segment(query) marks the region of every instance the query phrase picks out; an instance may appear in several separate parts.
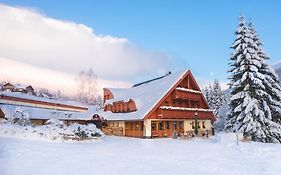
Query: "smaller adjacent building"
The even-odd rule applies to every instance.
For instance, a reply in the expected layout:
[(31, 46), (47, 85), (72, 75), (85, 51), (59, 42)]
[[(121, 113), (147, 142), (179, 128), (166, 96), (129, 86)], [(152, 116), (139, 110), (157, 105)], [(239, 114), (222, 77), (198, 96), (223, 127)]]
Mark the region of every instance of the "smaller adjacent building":
[(194, 78), (190, 70), (185, 70), (185, 71), (174, 73), (169, 73), (164, 76), (150, 80), (137, 84), (130, 88), (125, 89), (109, 88), (104, 88), (104, 111), (98, 114), (107, 120), (107, 125), (103, 127), (103, 132), (106, 134), (111, 135), (148, 138), (163, 137), (171, 137), (175, 134), (187, 134), (191, 135), (195, 133), (195, 128), (198, 128), (199, 135), (211, 134), (213, 133), (212, 124), (215, 119), (214, 115)]
[(65, 121), (66, 124), (77, 123), (83, 124), (92, 123), (97, 120), (96, 112), (95, 108), (89, 108), (89, 107), (76, 102), (70, 101), (63, 101), (50, 99), (29, 95), (24, 93), (4, 91), (0, 93), (0, 120), (5, 119), (14, 118), (20, 116), (16, 113), (22, 113), (28, 116), (35, 125), (43, 125), (48, 120), (53, 118)]

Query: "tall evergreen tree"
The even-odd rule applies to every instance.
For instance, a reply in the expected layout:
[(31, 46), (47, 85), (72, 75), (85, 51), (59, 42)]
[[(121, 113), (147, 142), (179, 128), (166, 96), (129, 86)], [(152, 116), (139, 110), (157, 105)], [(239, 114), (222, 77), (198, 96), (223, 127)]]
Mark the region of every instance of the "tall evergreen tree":
[(264, 75), (265, 75), (265, 82), (264, 80), (265, 86), (265, 90), (267, 93), (264, 99), (267, 103), (268, 104), (271, 111), (272, 119), (273, 121), (278, 123), (281, 124), (281, 102), (280, 104), (281, 98), (281, 89), (278, 76), (275, 72), (272, 67), (268, 65), (265, 61), (266, 60), (270, 59), (265, 53), (262, 48), (263, 45), (259, 38), (259, 37), (256, 31), (253, 26), (252, 22), (250, 22), (249, 25), (249, 30), (253, 36), (253, 40), (255, 43), (256, 48), (258, 56), (261, 58), (261, 68), (260, 72)]
[[(235, 50), (234, 51), (231, 56), (230, 70), (231, 74), (230, 80), (231, 96), (229, 105), (230, 109), (225, 127), (226, 130), (237, 132), (242, 132), (244, 136), (250, 136), (254, 141), (267, 142), (274, 142), (281, 143), (281, 126), (272, 120), (272, 114), (275, 112), (271, 110), (271, 104), (276, 105), (276, 101), (272, 100), (271, 94), (267, 92), (267, 87), (273, 80), (270, 75), (268, 67), (265, 62), (265, 55), (259, 48), (261, 44), (256, 34), (251, 26), (247, 27), (244, 19), (241, 15), (238, 28), (235, 33), (237, 37), (231, 48)], [(275, 91), (274, 91), (274, 93), (280, 93)]]

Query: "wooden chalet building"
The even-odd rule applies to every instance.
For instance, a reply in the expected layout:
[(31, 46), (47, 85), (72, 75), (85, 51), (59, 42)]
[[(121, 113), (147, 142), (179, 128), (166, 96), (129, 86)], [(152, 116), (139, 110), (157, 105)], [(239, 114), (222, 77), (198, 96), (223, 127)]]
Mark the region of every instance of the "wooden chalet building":
[(208, 133), (210, 135), (213, 133), (212, 128), (212, 124), (215, 119), (213, 113), (209, 108), (208, 104), (203, 95), (190, 70), (174, 73), (170, 73), (162, 77), (158, 78), (134, 85), (133, 87), (126, 89), (104, 88), (104, 112), (98, 114), (107, 120), (107, 125), (103, 127), (103, 133), (110, 135), (147, 138), (164, 137), (172, 137), (174, 133), (181, 134), (193, 134), (195, 126), (195, 115), (197, 115), (198, 126), (200, 135)]

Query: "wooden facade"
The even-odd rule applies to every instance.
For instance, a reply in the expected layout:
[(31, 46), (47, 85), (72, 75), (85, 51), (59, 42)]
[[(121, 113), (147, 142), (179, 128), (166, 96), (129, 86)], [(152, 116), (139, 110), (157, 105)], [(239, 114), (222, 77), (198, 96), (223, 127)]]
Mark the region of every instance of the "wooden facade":
[[(197, 116), (199, 135), (212, 134), (212, 123), (215, 118), (212, 111), (209, 108), (208, 104), (194, 78), (190, 71), (186, 71), (182, 78), (174, 84), (172, 88), (155, 104), (150, 108), (153, 108), (138, 121), (131, 120), (126, 117), (123, 121), (121, 116), (118, 121), (110, 120), (107, 121), (108, 125), (103, 128), (105, 134), (114, 135), (119, 135), (133, 137), (144, 137), (148, 138), (165, 137), (171, 137), (175, 135), (183, 135), (185, 134), (194, 135), (195, 125), (195, 115)], [(114, 101), (115, 94), (106, 88), (104, 91), (105, 111), (115, 112), (113, 108), (109, 106), (123, 101)], [(125, 114), (131, 111), (120, 111), (118, 112)], [(139, 110), (136, 104), (136, 111)], [(164, 79), (166, 77), (160, 77)], [(135, 99), (129, 99), (133, 101)], [(152, 96), (156, 94), (151, 94)]]

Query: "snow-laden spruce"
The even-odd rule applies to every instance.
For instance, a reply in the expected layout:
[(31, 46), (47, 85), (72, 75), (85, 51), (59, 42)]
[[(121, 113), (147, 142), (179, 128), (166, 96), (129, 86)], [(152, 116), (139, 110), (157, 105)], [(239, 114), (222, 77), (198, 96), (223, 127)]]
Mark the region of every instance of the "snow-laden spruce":
[(281, 98), (281, 90), (278, 75), (277, 75), (272, 67), (265, 63), (265, 60), (268, 60), (269, 58), (265, 53), (262, 48), (262, 43), (259, 38), (258, 35), (253, 27), (252, 23), (249, 24), (249, 29), (252, 35), (253, 35), (253, 39), (257, 47), (257, 53), (260, 58), (263, 58), (261, 64), (261, 68), (260, 72), (265, 75), (264, 77), (266, 81), (264, 81), (265, 89), (269, 96), (266, 96), (265, 100), (266, 100), (269, 105), (270, 109), (272, 113), (272, 120), (277, 123), (281, 124), (281, 102), (280, 104)]
[(261, 43), (252, 25), (246, 25), (243, 17), (240, 17), (240, 21), (239, 26), (235, 34), (237, 37), (232, 47), (234, 51), (230, 59), (231, 72), (230, 83), (231, 92), (230, 105), (230, 111), (227, 117), (227, 121), (225, 127), (226, 130), (236, 132), (242, 132), (244, 136), (249, 137), (254, 141), (267, 142), (281, 143), (281, 127), (278, 123), (280, 120), (280, 106), (281, 108), (280, 100), (281, 90), (278, 82), (278, 78), (271, 67), (264, 61), (270, 58), (266, 56), (261, 48)]
[(219, 82), (216, 78), (211, 86), (211, 84), (207, 87), (205, 87), (204, 92), (205, 96), (210, 108), (212, 109), (214, 114), (216, 118), (216, 122), (214, 124), (214, 128), (219, 131), (223, 130), (225, 122), (224, 116), (219, 115), (219, 111), (221, 107), (225, 104), (226, 104), (226, 98), (224, 93), (221, 89), (221, 87)]

